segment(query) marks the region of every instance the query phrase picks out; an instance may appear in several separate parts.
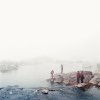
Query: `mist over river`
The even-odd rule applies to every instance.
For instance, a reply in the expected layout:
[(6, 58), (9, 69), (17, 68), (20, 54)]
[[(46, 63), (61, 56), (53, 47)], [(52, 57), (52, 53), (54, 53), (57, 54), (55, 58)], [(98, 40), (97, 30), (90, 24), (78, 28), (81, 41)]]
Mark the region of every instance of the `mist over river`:
[[(69, 86), (58, 84), (50, 84), (45, 80), (51, 77), (50, 72), (52, 70), (54, 70), (55, 73), (60, 73), (61, 65), (62, 63), (64, 68), (64, 73), (73, 72), (73, 71), (82, 70), (86, 70), (95, 71), (96, 69), (96, 65), (98, 64), (84, 62), (80, 61), (75, 62), (69, 61), (53, 61), (49, 59), (47, 61), (47, 59), (45, 60), (37, 60), (33, 62), (34, 61), (23, 62), (19, 63), (18, 69), (14, 70), (9, 70), (6, 72), (0, 72), (0, 100), (36, 100), (72, 100), (99, 100), (100, 96), (100, 91), (99, 89), (94, 87), (89, 89), (85, 91), (80, 90), (77, 88), (73, 88)], [(55, 88), (58, 90), (56, 91), (52, 91), (47, 95), (45, 95), (41, 94), (41, 92), (34, 89), (35, 88), (39, 89), (41, 87)], [(19, 87), (16, 87), (17, 86)], [(21, 89), (22, 88), (24, 89)]]
[(45, 58), (44, 60), (42, 57), (42, 61), (39, 59), (34, 60), (34, 62), (31, 61), (26, 63), (26, 62), (21, 63), (17, 70), (9, 71), (4, 73), (0, 72), (0, 87), (4, 87), (10, 85), (18, 85), (22, 87), (45, 87), (49, 85), (46, 80), (47, 79), (51, 77), (50, 73), (52, 69), (53, 70), (54, 70), (55, 73), (60, 73), (61, 65), (62, 63), (64, 67), (64, 73), (73, 72), (73, 71), (82, 70), (91, 70), (89, 71), (93, 70), (93, 67), (90, 68), (90, 66), (93, 66), (89, 63), (85, 62), (79, 62), (63, 61), (56, 61)]

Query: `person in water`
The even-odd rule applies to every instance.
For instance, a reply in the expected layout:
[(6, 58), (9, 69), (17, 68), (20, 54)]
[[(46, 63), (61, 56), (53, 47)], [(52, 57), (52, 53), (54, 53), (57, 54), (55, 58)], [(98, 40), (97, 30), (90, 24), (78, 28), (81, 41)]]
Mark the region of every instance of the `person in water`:
[(63, 72), (63, 65), (61, 63), (61, 75)]
[(80, 81), (80, 74), (78, 70), (77, 75), (77, 83), (81, 82)]
[(81, 83), (83, 83), (84, 79), (84, 74), (82, 70), (80, 75)]
[(54, 75), (54, 71), (52, 69), (51, 73), (51, 77), (53, 80)]

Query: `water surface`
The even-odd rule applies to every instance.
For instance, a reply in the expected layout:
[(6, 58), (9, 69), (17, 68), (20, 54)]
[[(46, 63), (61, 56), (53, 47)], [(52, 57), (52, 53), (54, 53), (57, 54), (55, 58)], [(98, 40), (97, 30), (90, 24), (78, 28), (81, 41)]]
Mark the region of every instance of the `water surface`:
[[(48, 86), (48, 82), (47, 84), (46, 79), (50, 78), (51, 74), (50, 76), (50, 71), (53, 69), (55, 73), (60, 73), (60, 67), (61, 63), (40, 63), (36, 64), (30, 65), (19, 66), (18, 70), (11, 71), (4, 73), (0, 73), (0, 87), (2, 87), (10, 85), (18, 85), (22, 87), (42, 87), (40, 86), (44, 87)], [(75, 67), (74, 64), (65, 63), (63, 64), (64, 66), (64, 73), (65, 73), (78, 70), (78, 69), (82, 69), (81, 68), (80, 66)]]

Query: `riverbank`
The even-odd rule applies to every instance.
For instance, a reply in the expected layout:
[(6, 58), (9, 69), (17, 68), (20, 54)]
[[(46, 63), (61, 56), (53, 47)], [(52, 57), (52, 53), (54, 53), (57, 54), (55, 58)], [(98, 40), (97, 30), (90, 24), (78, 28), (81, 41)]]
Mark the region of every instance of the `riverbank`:
[(84, 78), (83, 83), (78, 83), (77, 85), (77, 72), (65, 73), (54, 74), (53, 78), (48, 79), (47, 81), (55, 83), (63, 83), (67, 85), (73, 86), (81, 88), (88, 88), (92, 86), (95, 86), (100, 87), (100, 74), (98, 73), (93, 73), (90, 71), (83, 71)]

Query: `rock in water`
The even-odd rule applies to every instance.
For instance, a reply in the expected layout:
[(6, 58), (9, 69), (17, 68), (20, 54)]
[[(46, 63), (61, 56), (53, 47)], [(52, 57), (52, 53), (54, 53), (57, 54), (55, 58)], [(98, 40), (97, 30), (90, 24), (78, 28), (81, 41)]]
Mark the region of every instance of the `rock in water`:
[(94, 76), (90, 81), (89, 83), (92, 83), (94, 85), (100, 86), (100, 74), (94, 74)]
[[(66, 85), (70, 84), (68, 85), (73, 85), (77, 84), (77, 72), (70, 72), (72, 73), (63, 74), (65, 73), (61, 74), (55, 74), (54, 77), (54, 82), (57, 83), (65, 83)], [(83, 71), (84, 76), (85, 78), (84, 79), (84, 83), (89, 83), (89, 82), (92, 78), (93, 76), (91, 71)]]
[(88, 84), (84, 83), (80, 83), (74, 86), (81, 88), (86, 86)]
[(44, 94), (48, 94), (49, 91), (47, 89), (43, 89), (41, 92)]

